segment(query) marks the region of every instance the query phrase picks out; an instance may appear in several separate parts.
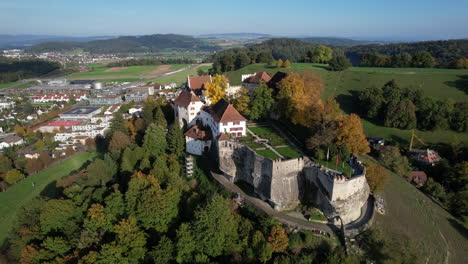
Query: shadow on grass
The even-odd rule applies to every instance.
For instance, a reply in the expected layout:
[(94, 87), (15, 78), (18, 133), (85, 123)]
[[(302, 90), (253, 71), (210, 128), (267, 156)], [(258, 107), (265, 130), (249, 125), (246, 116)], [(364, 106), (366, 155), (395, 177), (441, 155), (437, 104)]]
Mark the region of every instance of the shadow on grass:
[(52, 199), (55, 199), (60, 198), (62, 189), (56, 186), (57, 181), (52, 181), (41, 191), (40, 196), (45, 197)]
[(341, 95), (336, 96), (336, 100), (339, 104), (341, 109), (347, 114), (355, 113), (359, 113), (357, 105), (357, 103), (354, 98), (355, 98), (354, 94), (358, 91), (349, 91), (354, 95), (339, 94)]
[(454, 87), (468, 94), (468, 75), (458, 75), (457, 77), (461, 78), (460, 79), (453, 81), (448, 81), (444, 83), (449, 86)]
[(450, 223), (460, 234), (464, 236), (465, 239), (468, 239), (468, 229), (462, 224), (458, 221), (452, 218), (447, 218)]

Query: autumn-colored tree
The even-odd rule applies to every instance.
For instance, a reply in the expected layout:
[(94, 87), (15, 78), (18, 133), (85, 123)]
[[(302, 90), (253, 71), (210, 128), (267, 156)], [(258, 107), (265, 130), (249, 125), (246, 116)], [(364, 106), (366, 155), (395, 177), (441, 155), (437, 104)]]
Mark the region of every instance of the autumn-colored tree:
[(92, 138), (87, 138), (85, 141), (85, 145), (88, 150), (91, 149), (95, 148), (96, 146), (95, 140)]
[(276, 65), (277, 68), (283, 67), (283, 60), (282, 59), (278, 59)]
[(24, 178), (24, 176), (19, 170), (13, 169), (9, 171), (8, 171), (4, 177), (4, 180), (9, 184), (14, 184), (18, 182), (19, 181)]
[(26, 135), (26, 131), (25, 128), (18, 124), (16, 124), (14, 128), (15, 133), (21, 135), (19, 136), (24, 136)]
[(31, 264), (35, 263), (35, 259), (39, 251), (38, 247), (32, 244), (28, 245), (21, 250), (20, 258), (19, 262), (22, 264)]
[(126, 121), (126, 126), (129, 132), (129, 135), (131, 139), (135, 139), (137, 132), (137, 130), (134, 124), (135, 120), (133, 119), (131, 119)]
[(226, 76), (217, 74), (212, 77), (212, 82), (210, 83), (206, 83), (205, 86), (206, 92), (205, 90), (205, 95), (210, 99), (212, 104), (214, 104), (226, 96), (227, 82)]
[(251, 111), (250, 108), (250, 100), (249, 91), (247, 88), (243, 87), (237, 92), (236, 96), (233, 100), (233, 104), (236, 110), (243, 115), (249, 115)]
[(320, 98), (323, 87), (323, 82), (318, 76), (310, 72), (305, 72), (300, 74), (296, 73), (291, 73), (279, 83), (279, 91), (277, 98), (279, 101), (279, 107), (278, 111), (285, 117), (290, 119), (292, 123), (310, 127), (315, 121), (320, 119), (320, 115), (323, 110), (323, 103)]
[(274, 252), (283, 252), (288, 248), (289, 242), (288, 237), (284, 229), (280, 226), (273, 226), (270, 232), (270, 236), (266, 239), (271, 246)]
[(120, 131), (117, 131), (113, 133), (112, 138), (109, 144), (109, 151), (114, 152), (119, 151), (131, 145), (131, 142), (129, 136)]
[(48, 152), (41, 152), (39, 156), (39, 160), (41, 161), (43, 168), (47, 168), (53, 161), (51, 157)]
[(381, 192), (389, 178), (389, 175), (386, 169), (379, 165), (375, 163), (367, 163), (369, 164), (365, 164), (366, 169), (366, 173), (365, 175), (370, 188), (372, 192)]
[(359, 116), (355, 114), (350, 115), (341, 117), (338, 121), (338, 132), (337, 139), (336, 143), (341, 146), (345, 144), (353, 154), (364, 154), (370, 152), (370, 149), (364, 133), (362, 124)]
[(68, 146), (65, 150), (65, 154), (68, 156), (70, 156), (74, 154), (75, 152), (75, 151), (72, 146)]
[(290, 68), (291, 67), (291, 63), (288, 58), (287, 60), (286, 58), (286, 61), (284, 61), (283, 66), (285, 68)]
[(28, 159), (26, 165), (25, 170), (26, 168), (26, 172), (30, 175), (34, 173), (36, 173), (44, 168), (43, 164), (42, 164), (41, 160), (32, 158), (34, 159)]

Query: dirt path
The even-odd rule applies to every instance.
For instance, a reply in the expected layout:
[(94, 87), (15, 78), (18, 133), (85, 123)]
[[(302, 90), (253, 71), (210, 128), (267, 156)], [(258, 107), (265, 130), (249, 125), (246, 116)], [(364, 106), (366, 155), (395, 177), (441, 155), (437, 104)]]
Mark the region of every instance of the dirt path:
[(120, 72), (127, 68), (128, 67), (113, 67), (111, 68), (110, 68), (104, 71), (105, 72)]
[(171, 71), (170, 67), (172, 66), (170, 65), (160, 65), (158, 68), (150, 72), (148, 75), (157, 75), (166, 73)]

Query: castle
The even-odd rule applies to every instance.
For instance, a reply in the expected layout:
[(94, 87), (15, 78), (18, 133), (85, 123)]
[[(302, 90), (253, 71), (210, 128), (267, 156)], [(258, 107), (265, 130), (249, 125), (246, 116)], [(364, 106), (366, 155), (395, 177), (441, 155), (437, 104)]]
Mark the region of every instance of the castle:
[[(348, 178), (337, 172), (314, 163), (307, 158), (281, 159), (274, 160), (259, 155), (247, 146), (237, 141), (236, 138), (246, 136), (247, 131), (246, 120), (233, 106), (223, 99), (212, 105), (208, 105), (204, 97), (202, 81), (212, 78), (198, 77), (189, 77), (187, 89), (183, 90), (174, 102), (174, 107), (176, 118), (185, 131), (187, 153), (198, 155), (211, 151), (216, 154), (220, 169), (228, 180), (232, 182), (244, 182), (252, 186), (255, 194), (268, 203), (277, 210), (286, 210), (293, 209), (302, 202), (311, 203), (323, 211), (328, 219), (334, 219), (339, 216), (344, 224), (350, 223), (358, 219), (361, 215), (361, 210), (366, 203), (369, 196), (370, 190), (365, 177), (365, 168), (358, 162), (354, 161), (354, 175)], [(262, 73), (251, 76), (266, 76)]]

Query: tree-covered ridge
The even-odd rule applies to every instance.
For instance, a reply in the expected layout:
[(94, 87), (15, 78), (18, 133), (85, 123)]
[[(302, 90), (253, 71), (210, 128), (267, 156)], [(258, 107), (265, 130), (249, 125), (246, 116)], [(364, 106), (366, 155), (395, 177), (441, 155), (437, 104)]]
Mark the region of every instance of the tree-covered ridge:
[(166, 49), (184, 49), (206, 51), (215, 51), (219, 49), (219, 47), (208, 43), (202, 40), (194, 38), (190, 36), (170, 34), (154, 34), (156, 35), (132, 36), (124, 36), (116, 38), (101, 40), (97, 40), (89, 42), (45, 42), (34, 46), (28, 49), (29, 52), (49, 52), (54, 51), (58, 52), (67, 51), (80, 48), (88, 52), (100, 54), (111, 53), (128, 53), (151, 52), (157, 52)]
[(38, 77), (53, 71), (60, 69), (60, 64), (54, 62), (38, 59), (29, 59), (23, 60), (4, 58), (0, 57), (0, 83), (7, 83), (16, 81), (20, 79), (31, 78)]
[[(331, 56), (339, 57), (345, 55), (355, 66), (378, 67), (388, 67), (401, 68), (410, 67), (429, 68), (433, 67), (450, 68), (468, 68), (468, 64), (465, 59), (468, 58), (468, 40), (450, 40), (448, 41), (436, 41), (409, 43), (387, 44), (379, 44), (363, 45), (351, 47), (344, 47), (334, 46), (326, 47), (332, 50)], [(279, 38), (265, 41), (259, 44), (243, 48), (236, 48), (218, 52), (208, 59), (213, 62), (213, 72), (220, 73), (239, 69), (253, 63), (266, 63), (271, 65), (273, 61), (280, 59), (284, 61), (288, 59), (292, 62), (311, 62), (324, 63), (328, 62), (331, 58), (324, 60), (317, 56), (319, 47), (324, 50), (323, 45), (312, 44), (298, 39)]]
[(355, 65), (359, 65), (362, 56), (367, 53), (376, 53), (384, 55), (395, 56), (405, 52), (413, 56), (422, 51), (427, 51), (432, 55), (441, 66), (446, 67), (452, 62), (462, 58), (468, 58), (468, 39), (461, 39), (459, 40), (451, 40), (429, 41), (409, 43), (399, 43), (380, 45), (379, 44), (363, 45), (352, 47), (345, 50), (347, 55)]

